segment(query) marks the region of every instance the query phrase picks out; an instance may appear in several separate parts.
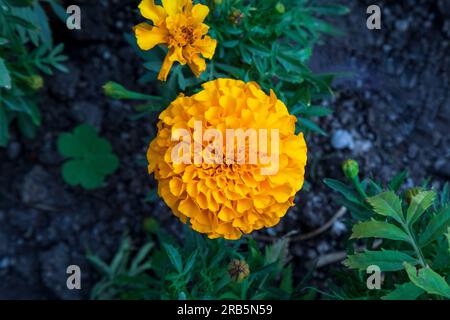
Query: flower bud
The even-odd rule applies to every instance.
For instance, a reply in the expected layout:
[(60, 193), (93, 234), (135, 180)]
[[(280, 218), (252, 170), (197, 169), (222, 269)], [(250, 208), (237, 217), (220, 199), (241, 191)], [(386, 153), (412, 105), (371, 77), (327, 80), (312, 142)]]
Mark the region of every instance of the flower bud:
[(286, 10), (284, 4), (282, 2), (278, 2), (275, 7), (276, 11), (281, 14), (284, 14)]
[(407, 202), (407, 203), (411, 203), (412, 199), (422, 191), (422, 188), (418, 187), (414, 187), (407, 190), (406, 190), (405, 194), (405, 198)]
[(357, 177), (359, 173), (359, 167), (358, 163), (355, 160), (349, 159), (345, 161), (344, 161), (342, 165), (342, 169), (344, 173), (345, 176), (349, 179), (353, 179)]
[(35, 74), (25, 78), (25, 81), (27, 85), (31, 90), (36, 91), (40, 90), (44, 85), (44, 81), (42, 77), (39, 75)]
[(243, 260), (236, 260), (238, 259), (231, 261), (228, 267), (228, 272), (233, 281), (240, 282), (247, 278), (250, 274), (250, 270), (248, 264)]
[(233, 11), (229, 19), (230, 19), (231, 22), (236, 25), (239, 25), (241, 22), (245, 17), (244, 13), (243, 13), (239, 10), (233, 10)]
[(214, 3), (217, 5), (221, 5), (222, 4), (222, 0), (214, 0)]
[(114, 99), (123, 99), (127, 97), (127, 90), (121, 85), (117, 83), (110, 81), (103, 86), (103, 87), (105, 95)]

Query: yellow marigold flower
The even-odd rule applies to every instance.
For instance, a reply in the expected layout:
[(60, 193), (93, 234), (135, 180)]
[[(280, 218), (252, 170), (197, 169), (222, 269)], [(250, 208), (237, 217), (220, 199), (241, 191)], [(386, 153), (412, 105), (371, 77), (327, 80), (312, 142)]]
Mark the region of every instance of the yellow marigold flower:
[[(158, 183), (158, 192), (177, 217), (185, 224), (188, 219), (194, 230), (206, 234), (211, 238), (239, 239), (243, 233), (249, 234), (254, 230), (275, 226), (293, 204), (294, 196), (302, 187), (304, 180), (304, 171), (307, 160), (307, 147), (302, 133), (295, 135), (296, 116), (290, 115), (284, 103), (278, 99), (272, 90), (268, 96), (255, 82), (245, 83), (239, 80), (219, 79), (203, 84), (203, 90), (191, 96), (179, 95), (159, 117), (157, 136), (151, 143), (147, 153), (149, 173), (154, 173)], [(232, 129), (243, 132), (252, 132), (251, 130), (278, 132), (277, 149), (271, 148), (275, 135), (266, 140), (269, 148), (250, 149), (251, 134), (243, 145), (233, 138), (230, 143), (226, 133)], [(194, 147), (183, 139), (181, 146), (186, 142), (189, 161), (175, 161), (172, 154), (179, 154), (180, 139), (173, 134), (182, 129), (189, 133), (194, 143)], [(227, 146), (225, 156), (211, 147), (211, 140), (205, 139), (206, 132), (213, 130), (220, 132), (222, 137), (227, 137), (226, 142), (217, 137), (213, 140)], [(265, 161), (269, 155), (278, 160), (278, 170), (263, 174), (263, 170), (268, 168), (273, 164)], [(195, 146), (200, 146), (200, 154), (205, 158), (211, 157), (220, 161), (199, 163), (194, 160), (199, 153)], [(205, 132), (203, 138), (198, 132)], [(257, 141), (263, 141), (260, 135)], [(231, 155), (237, 155), (235, 161)], [(188, 162), (194, 158), (193, 164)], [(250, 162), (256, 157), (256, 162)]]
[(152, 21), (153, 25), (146, 23), (141, 23), (134, 28), (135, 33), (139, 47), (143, 50), (149, 50), (160, 44), (168, 47), (169, 51), (164, 61), (158, 77), (159, 80), (166, 81), (167, 77), (174, 62), (177, 61), (184, 66), (187, 63), (195, 75), (199, 77), (202, 72), (206, 70), (206, 64), (204, 58), (212, 59), (218, 42), (207, 35), (209, 28), (203, 21), (209, 13), (209, 8), (201, 4), (192, 5), (192, 0), (162, 0), (162, 6), (154, 4), (154, 0), (143, 0), (139, 6), (142, 16)]

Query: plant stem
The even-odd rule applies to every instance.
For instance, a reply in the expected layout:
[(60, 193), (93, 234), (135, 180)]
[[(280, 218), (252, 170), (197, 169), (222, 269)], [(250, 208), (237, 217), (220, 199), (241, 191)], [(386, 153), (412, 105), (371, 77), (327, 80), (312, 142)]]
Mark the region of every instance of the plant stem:
[(351, 180), (358, 193), (364, 198), (362, 199), (367, 199), (368, 197), (364, 190), (363, 189), (360, 182), (358, 177), (354, 177), (356, 178), (352, 178)]
[(425, 259), (422, 252), (416, 242), (416, 240), (412, 232), (410, 227), (405, 223), (404, 222), (403, 227), (404, 229), (407, 233), (410, 238), (410, 243), (412, 246), (423, 268), (424, 267), (425, 268), (427, 264), (426, 263)]

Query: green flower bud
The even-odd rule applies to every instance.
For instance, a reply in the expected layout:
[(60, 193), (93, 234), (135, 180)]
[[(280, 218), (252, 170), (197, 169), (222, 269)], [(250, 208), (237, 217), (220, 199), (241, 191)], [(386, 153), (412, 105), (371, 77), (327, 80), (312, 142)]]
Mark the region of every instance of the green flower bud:
[(222, 4), (222, 0), (214, 0), (214, 3), (217, 5), (221, 5)]
[(281, 14), (284, 14), (286, 10), (286, 9), (283, 3), (282, 2), (278, 2), (275, 7), (276, 11)]
[(357, 177), (358, 177), (359, 171), (359, 166), (357, 162), (354, 160), (351, 159), (344, 161), (342, 165), (342, 169), (344, 173), (345, 176), (349, 179), (353, 179)]
[(25, 78), (25, 81), (27, 85), (31, 90), (36, 91), (40, 90), (44, 85), (44, 81), (42, 77), (36, 74), (34, 75), (32, 75)]
[(237, 282), (241, 282), (242, 281), (248, 277), (250, 273), (250, 270), (248, 264), (243, 260), (236, 260), (238, 259), (231, 261), (228, 267), (228, 272), (233, 281)]
[(126, 88), (119, 84), (111, 81), (108, 81), (103, 87), (105, 95), (114, 99), (123, 99), (127, 97), (127, 92)]
[(407, 202), (407, 203), (411, 203), (412, 199), (422, 191), (422, 188), (418, 187), (414, 187), (407, 190), (406, 190), (405, 194), (405, 198)]

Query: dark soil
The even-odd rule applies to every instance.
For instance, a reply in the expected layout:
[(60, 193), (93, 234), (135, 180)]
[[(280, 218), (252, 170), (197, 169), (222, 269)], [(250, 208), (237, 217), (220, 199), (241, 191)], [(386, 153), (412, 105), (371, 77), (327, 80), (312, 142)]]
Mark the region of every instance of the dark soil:
[[(152, 92), (149, 88), (136, 86), (136, 81), (144, 72), (140, 60), (124, 39), (123, 34), (139, 21), (136, 1), (103, 0), (95, 1), (76, 1), (82, 8), (82, 31), (68, 31), (60, 21), (54, 21), (56, 42), (65, 42), (71, 74), (59, 74), (47, 79), (40, 104), (43, 115), (43, 125), (35, 140), (24, 140), (13, 127), (11, 143), (0, 153), (0, 298), (39, 299), (53, 298), (68, 299), (88, 298), (90, 289), (97, 276), (85, 257), (88, 249), (105, 259), (111, 259), (125, 233), (130, 234), (138, 246), (143, 235), (142, 222), (147, 217), (155, 217), (170, 229), (178, 229), (179, 225), (162, 202), (148, 203), (143, 200), (155, 183), (146, 172), (145, 152), (154, 128), (154, 119), (130, 120), (133, 113), (131, 103), (111, 100), (103, 96), (101, 86), (109, 80), (119, 81), (131, 88)], [(330, 133), (328, 137), (311, 136), (308, 142), (310, 150), (308, 176), (311, 190), (304, 190), (298, 195), (297, 207), (293, 208), (276, 228), (263, 232), (272, 235), (282, 235), (293, 230), (306, 233), (326, 223), (339, 209), (332, 193), (321, 181), (326, 177), (341, 179), (340, 162), (349, 157), (359, 160), (363, 171), (380, 180), (388, 179), (401, 170), (408, 169), (410, 173), (407, 184), (412, 186), (430, 175), (437, 187), (450, 177), (449, 123), (450, 119), (450, 6), (448, 1), (407, 0), (400, 3), (385, 0), (378, 2), (382, 8), (382, 30), (366, 29), (366, 9), (371, 1), (339, 1), (353, 9), (349, 15), (334, 19), (334, 23), (348, 32), (345, 37), (327, 38), (316, 50), (311, 66), (316, 71), (351, 72), (351, 76), (340, 78), (335, 85), (336, 97), (327, 102), (336, 112), (319, 124)], [(59, 133), (72, 130), (80, 122), (87, 122), (98, 128), (101, 135), (108, 138), (121, 161), (120, 169), (110, 177), (102, 188), (88, 192), (64, 183), (59, 170), (64, 159), (57, 152), (56, 143)], [(337, 222), (326, 232), (307, 241), (292, 243), (291, 250), (298, 278), (302, 276), (309, 262), (320, 256), (342, 250), (348, 233), (344, 220)], [(82, 272), (82, 290), (66, 290), (66, 267), (72, 264), (80, 265)], [(332, 278), (332, 267), (317, 269), (314, 276), (315, 284), (322, 286)]]

